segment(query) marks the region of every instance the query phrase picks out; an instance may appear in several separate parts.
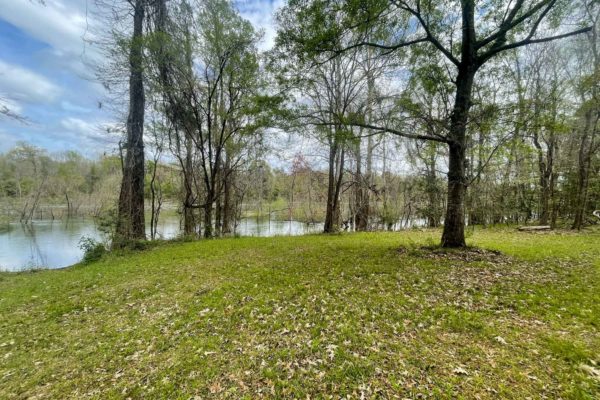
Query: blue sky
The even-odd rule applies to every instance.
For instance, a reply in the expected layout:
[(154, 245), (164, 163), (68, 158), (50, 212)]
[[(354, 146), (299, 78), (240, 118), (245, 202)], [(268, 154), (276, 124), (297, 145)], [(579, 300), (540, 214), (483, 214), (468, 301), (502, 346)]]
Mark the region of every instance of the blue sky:
[[(115, 112), (108, 111), (109, 107), (98, 107), (106, 95), (101, 85), (95, 81), (91, 66), (99, 53), (83, 39), (89, 38), (91, 26), (95, 24), (93, 17), (93, 0), (45, 0), (45, 7), (29, 0), (0, 0), (0, 97), (5, 105), (29, 119), (27, 125), (0, 117), (0, 153), (8, 150), (19, 141), (26, 141), (53, 152), (75, 149), (88, 156), (114, 152), (120, 135), (105, 132), (119, 120)], [(284, 0), (236, 0), (236, 4), (243, 16), (264, 32), (263, 49), (271, 47), (275, 34), (272, 18), (273, 12)]]

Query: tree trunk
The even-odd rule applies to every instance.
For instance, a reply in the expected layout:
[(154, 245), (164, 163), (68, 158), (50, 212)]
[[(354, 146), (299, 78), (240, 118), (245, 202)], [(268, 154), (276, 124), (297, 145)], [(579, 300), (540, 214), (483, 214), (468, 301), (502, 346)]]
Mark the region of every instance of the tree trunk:
[(193, 205), (195, 199), (193, 191), (193, 176), (192, 141), (191, 137), (186, 133), (186, 154), (183, 172), (184, 188), (183, 215), (184, 236), (192, 236), (196, 235), (196, 224)]
[(333, 226), (336, 231), (339, 230), (341, 212), (340, 209), (340, 199), (341, 187), (343, 179), (343, 175), (345, 160), (345, 148), (341, 148), (341, 153), (339, 157), (338, 170), (338, 174), (335, 189), (334, 195), (333, 220)]
[(232, 231), (231, 226), (231, 222), (234, 211), (233, 206), (231, 199), (232, 193), (231, 187), (231, 183), (233, 179), (233, 174), (231, 170), (230, 171), (231, 158), (229, 154), (226, 157), (224, 171), (223, 171), (225, 178), (224, 182), (223, 201), (222, 235), (229, 235)]
[(464, 214), (465, 182), (465, 170), (464, 166), (465, 160), (464, 140), (463, 143), (455, 142), (449, 144), (449, 161), (448, 184), (447, 207), (442, 238), (442, 247), (465, 247), (466, 245), (464, 234), (464, 225), (465, 221)]
[(427, 189), (428, 200), (429, 206), (429, 211), (427, 217), (427, 226), (430, 228), (435, 228), (439, 226), (439, 221), (437, 215), (437, 195), (435, 185), (435, 176), (428, 176)]
[(134, 25), (129, 57), (130, 69), (129, 94), (129, 113), (127, 121), (127, 142), (126, 147), (127, 151), (124, 165), (122, 182), (119, 200), (117, 230), (117, 235), (126, 240), (145, 238), (144, 204), (144, 148), (143, 137), (145, 102), (143, 75), (143, 45), (142, 40), (145, 9), (144, 0), (136, 0), (134, 7)]
[(462, 62), (457, 79), (457, 88), (456, 97), (451, 119), (448, 144), (449, 148), (449, 160), (447, 206), (441, 243), (443, 247), (466, 247), (464, 232), (465, 219), (464, 214), (464, 204), (466, 185), (465, 167), (466, 153), (466, 135), (468, 118), (471, 101), (472, 88), (476, 71), (473, 61)]
[[(214, 235), (219, 238), (222, 234), (221, 224), (222, 222), (222, 195), (220, 194), (216, 196), (215, 206), (215, 210)], [(218, 186), (224, 185), (221, 173), (217, 179), (219, 180)], [(221, 193), (221, 190), (218, 190), (218, 193)]]
[(212, 219), (213, 205), (214, 202), (211, 194), (207, 194), (206, 201), (204, 208), (204, 238), (212, 238), (213, 234), (213, 223)]
[[(547, 147), (546, 156), (544, 152), (539, 140), (538, 126), (534, 127), (533, 139), (534, 145), (537, 151), (539, 177), (540, 193), (539, 220), (541, 225), (547, 225), (550, 218), (550, 202), (552, 195), (552, 186), (553, 182), (552, 178), (553, 172), (554, 146), (554, 139), (552, 134), (546, 143)], [(536, 119), (540, 119), (539, 118), (536, 111)]]
[(461, 57), (456, 80), (456, 96), (451, 118), (448, 138), (449, 154), (448, 188), (447, 207), (441, 243), (443, 247), (466, 247), (464, 233), (465, 220), (464, 215), (464, 201), (467, 181), (465, 176), (466, 136), (469, 111), (471, 105), (472, 89), (476, 72), (479, 66), (476, 58), (475, 11), (474, 1), (463, 1), (462, 18), (462, 30)]
[(355, 182), (356, 192), (355, 201), (356, 205), (355, 220), (355, 231), (368, 231), (369, 206), (369, 198), (368, 194), (369, 188), (368, 176), (362, 174), (362, 163), (360, 139), (357, 144), (356, 153), (356, 165)]
[(71, 217), (72, 212), (71, 209), (71, 203), (69, 198), (68, 193), (69, 192), (65, 191), (65, 195), (67, 208), (67, 216), (68, 218)]
[[(374, 149), (373, 136), (369, 135), (367, 140), (366, 157), (366, 171), (363, 177), (361, 174), (360, 186), (361, 185), (360, 197), (361, 201), (358, 205), (358, 211), (356, 225), (356, 231), (369, 231), (370, 207), (370, 194), (372, 183), (372, 181), (373, 147)], [(369, 69), (367, 84), (367, 102), (368, 106), (367, 113), (367, 120), (371, 123), (373, 119), (373, 104), (375, 93), (375, 81), (370, 70)], [(357, 168), (360, 169), (360, 163), (357, 159)], [(359, 144), (359, 154), (360, 152), (360, 142)]]
[(326, 216), (324, 227), (324, 233), (333, 233), (339, 231), (340, 215), (340, 205), (339, 196), (341, 191), (341, 187), (343, 175), (344, 160), (345, 154), (344, 150), (336, 139), (334, 139), (334, 143), (331, 147), (330, 152), (328, 190)]
[(336, 157), (338, 149), (337, 139), (332, 137), (329, 151), (328, 180), (327, 202), (326, 209), (326, 216), (324, 226), (324, 233), (330, 233), (334, 232), (335, 193), (335, 179), (336, 175), (335, 171)]
[(427, 226), (430, 228), (434, 228), (438, 227), (440, 222), (439, 209), (439, 203), (437, 182), (436, 167), (435, 144), (431, 143), (432, 149), (427, 148), (428, 153), (425, 159), (427, 171), (426, 174), (426, 192), (428, 201), (427, 222)]

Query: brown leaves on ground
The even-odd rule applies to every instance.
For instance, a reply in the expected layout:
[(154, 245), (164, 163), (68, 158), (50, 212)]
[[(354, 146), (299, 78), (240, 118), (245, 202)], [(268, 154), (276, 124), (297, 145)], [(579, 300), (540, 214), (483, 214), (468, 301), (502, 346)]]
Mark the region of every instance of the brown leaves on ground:
[(448, 260), (470, 262), (479, 262), (483, 261), (496, 262), (509, 261), (511, 258), (503, 254), (499, 251), (483, 249), (475, 247), (468, 247), (461, 249), (448, 249), (437, 246), (420, 246), (414, 248), (404, 247), (398, 248), (398, 253), (402, 255), (408, 255), (415, 256), (427, 259), (440, 260)]

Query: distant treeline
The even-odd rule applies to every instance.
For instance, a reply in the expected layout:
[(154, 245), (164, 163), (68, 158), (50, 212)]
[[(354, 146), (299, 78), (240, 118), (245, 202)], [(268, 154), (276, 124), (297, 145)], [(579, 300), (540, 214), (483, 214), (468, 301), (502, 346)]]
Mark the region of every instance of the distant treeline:
[[(58, 219), (72, 217), (114, 218), (121, 178), (121, 157), (108, 154), (91, 160), (73, 151), (53, 154), (26, 143), (19, 143), (16, 147), (0, 156), (0, 201), (3, 219), (26, 222), (36, 219)], [(366, 229), (396, 229), (417, 226), (437, 227), (443, 222), (446, 196), (445, 178), (437, 170), (439, 158), (443, 156), (442, 148), (434, 145), (412, 146), (392, 138), (381, 138), (377, 148), (385, 148), (385, 152), (375, 152), (381, 161), (371, 174), (369, 189), (369, 216)], [(298, 153), (288, 169), (274, 168), (260, 158), (242, 165), (228, 178), (232, 189), (229, 206), (232, 210), (233, 222), (245, 217), (293, 220), (309, 223), (323, 223), (326, 215), (328, 182), (326, 169)], [(544, 210), (544, 194), (541, 189), (539, 167), (534, 161), (523, 162), (523, 155), (536, 153), (535, 144), (525, 141), (511, 144), (508, 150), (491, 158), (485, 171), (477, 176), (468, 192), (466, 213), (469, 224), (527, 223), (540, 221)], [(145, 195), (150, 213), (147, 218), (153, 215), (157, 220), (167, 204), (183, 217), (185, 192), (181, 169), (176, 163), (147, 161), (145, 169), (146, 191)], [(576, 166), (564, 159), (557, 164), (549, 206), (549, 222), (559, 226), (571, 226), (575, 213), (578, 178)], [(349, 156), (340, 196), (340, 213), (341, 229), (357, 229), (359, 208), (361, 202), (356, 160)], [(587, 224), (595, 222), (591, 212), (600, 199), (600, 183), (596, 158), (593, 177), (589, 186), (589, 204), (586, 219)], [(405, 158), (409, 172), (401, 174), (384, 170), (391, 153)], [(153, 186), (155, 203), (162, 206), (155, 215), (150, 211)], [(520, 155), (519, 169), (510, 166)], [(215, 216), (222, 219), (222, 208)], [(200, 214), (202, 210), (194, 209), (194, 213)], [(215, 226), (222, 227), (218, 220)], [(195, 229), (201, 229), (199, 222)], [(476, 169), (476, 161), (471, 168)]]

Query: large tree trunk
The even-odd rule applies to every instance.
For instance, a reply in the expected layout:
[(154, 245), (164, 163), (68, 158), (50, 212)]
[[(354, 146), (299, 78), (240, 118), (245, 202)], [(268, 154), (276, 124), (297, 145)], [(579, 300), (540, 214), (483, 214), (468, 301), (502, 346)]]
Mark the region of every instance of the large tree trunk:
[(441, 243), (443, 247), (465, 247), (464, 227), (465, 223), (464, 208), (466, 185), (465, 163), (466, 159), (466, 135), (469, 111), (471, 104), (472, 88), (476, 71), (472, 61), (468, 61), (461, 66), (457, 79), (457, 89), (455, 102), (452, 114), (448, 145), (449, 149), (449, 160), (447, 206)]
[(448, 188), (447, 207), (441, 243), (443, 247), (465, 247), (464, 226), (465, 226), (464, 205), (465, 193), (467, 184), (465, 171), (466, 149), (466, 134), (474, 80), (478, 68), (475, 47), (476, 42), (474, 16), (475, 10), (474, 1), (463, 2), (461, 57), (456, 83), (456, 96), (451, 118), (448, 138), (449, 154)]
[(144, 148), (143, 137), (145, 102), (143, 75), (143, 45), (142, 40), (145, 9), (143, 0), (136, 0), (134, 8), (134, 26), (129, 57), (130, 69), (129, 96), (129, 113), (127, 121), (127, 140), (126, 147), (127, 151), (124, 166), (118, 209), (117, 235), (123, 240), (145, 239), (144, 203)]
[(465, 221), (464, 213), (465, 185), (465, 145), (463, 136), (463, 141), (457, 141), (449, 143), (449, 161), (448, 184), (447, 207), (441, 243), (443, 247), (465, 247), (464, 227)]

